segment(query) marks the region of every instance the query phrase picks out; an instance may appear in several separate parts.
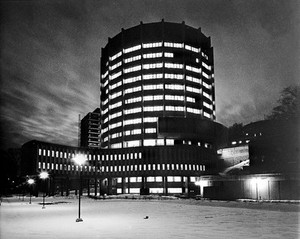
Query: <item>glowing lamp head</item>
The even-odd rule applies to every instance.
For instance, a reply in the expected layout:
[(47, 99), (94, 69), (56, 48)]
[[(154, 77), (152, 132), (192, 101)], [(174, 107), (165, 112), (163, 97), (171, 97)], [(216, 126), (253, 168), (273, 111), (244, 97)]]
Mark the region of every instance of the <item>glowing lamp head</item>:
[(49, 177), (49, 173), (45, 171), (44, 171), (40, 173), (39, 176), (41, 179), (47, 179)]
[(27, 182), (30, 186), (31, 185), (35, 183), (35, 180), (30, 178), (30, 179), (27, 180)]
[(73, 159), (73, 160), (76, 164), (81, 166), (81, 165), (85, 164), (85, 163), (87, 160), (86, 156), (82, 154), (77, 154)]

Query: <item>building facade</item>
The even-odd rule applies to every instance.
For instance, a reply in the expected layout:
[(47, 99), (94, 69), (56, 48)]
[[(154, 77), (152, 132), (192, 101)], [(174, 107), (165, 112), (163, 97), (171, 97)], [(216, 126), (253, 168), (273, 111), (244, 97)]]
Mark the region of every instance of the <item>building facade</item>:
[[(215, 96), (213, 50), (210, 39), (203, 34), (200, 29), (193, 28), (184, 24), (172, 23), (162, 21), (157, 23), (141, 24), (132, 28), (122, 31), (114, 37), (110, 38), (106, 46), (102, 49), (101, 64), (101, 126), (101, 140), (102, 148), (128, 148), (133, 147), (183, 144), (185, 140), (158, 134), (158, 122), (164, 123), (169, 118), (177, 118), (180, 127), (180, 119), (200, 119), (215, 120)], [(193, 142), (199, 144), (202, 142)]]
[(93, 111), (94, 112), (90, 112), (81, 120), (80, 125), (81, 123), (80, 132), (80, 146), (83, 147), (96, 148), (100, 148), (100, 129), (101, 131), (100, 124), (100, 108), (98, 108)]
[[(53, 179), (53, 191), (56, 187), (68, 189), (63, 191), (68, 191), (75, 187), (72, 183), (81, 171), (85, 180), (89, 193), (92, 184), (96, 195), (98, 192), (108, 194), (131, 193), (185, 194), (190, 195), (196, 194), (196, 179), (202, 175), (214, 173), (217, 157), (217, 150), (226, 140), (226, 128), (215, 121), (215, 92), (213, 54), (210, 38), (205, 36), (200, 29), (196, 29), (186, 25), (161, 21), (162, 22), (143, 24), (122, 31), (114, 37), (109, 39), (107, 44), (102, 50), (101, 60), (100, 101), (101, 149), (92, 148), (88, 140), (87, 148), (80, 148), (64, 146), (37, 141), (31, 141), (23, 146), (23, 159), (25, 172), (30, 175), (43, 170), (50, 171)], [(73, 158), (78, 154), (82, 154), (87, 160), (87, 165), (80, 167), (75, 165)], [(65, 183), (69, 186), (62, 186), (59, 182)]]

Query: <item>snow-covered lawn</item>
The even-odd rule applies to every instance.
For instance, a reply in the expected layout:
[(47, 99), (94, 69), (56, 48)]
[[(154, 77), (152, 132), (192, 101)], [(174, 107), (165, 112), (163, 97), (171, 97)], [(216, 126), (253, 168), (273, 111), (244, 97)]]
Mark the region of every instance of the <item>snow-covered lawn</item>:
[[(32, 204), (28, 204), (29, 198), (24, 201), (17, 198), (4, 198), (0, 209), (0, 239), (6, 239), (23, 238), (27, 239), (42, 238), (157, 238), (256, 238), (299, 238), (299, 205), (277, 205), (236, 202), (208, 202), (189, 200), (121, 200), (117, 199), (105, 200), (82, 199), (81, 215), (84, 222), (75, 222), (78, 215), (78, 200), (62, 198), (46, 198), (46, 202), (55, 202), (43, 209), (39, 203), (43, 200), (39, 198), (33, 198)], [(147, 215), (149, 219), (144, 219)]]

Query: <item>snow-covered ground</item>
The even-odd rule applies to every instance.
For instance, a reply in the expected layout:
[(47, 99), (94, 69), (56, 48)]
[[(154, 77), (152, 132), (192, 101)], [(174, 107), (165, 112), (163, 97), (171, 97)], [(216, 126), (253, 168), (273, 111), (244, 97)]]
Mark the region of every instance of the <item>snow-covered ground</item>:
[[(37, 238), (143, 238), (239, 238), (300, 238), (299, 227), (299, 205), (262, 203), (197, 201), (191, 200), (132, 200), (126, 199), (95, 200), (86, 198), (82, 199), (81, 215), (84, 222), (75, 222), (78, 215), (78, 201), (74, 199), (61, 198), (46, 198), (46, 203), (53, 202), (53, 204), (47, 205), (45, 210), (39, 203), (43, 200), (39, 198), (33, 198), (32, 204), (28, 204), (29, 198), (22, 199), (16, 198), (4, 198), (0, 207), (0, 239), (28, 238), (32, 239)], [(147, 215), (149, 219), (144, 219)]]

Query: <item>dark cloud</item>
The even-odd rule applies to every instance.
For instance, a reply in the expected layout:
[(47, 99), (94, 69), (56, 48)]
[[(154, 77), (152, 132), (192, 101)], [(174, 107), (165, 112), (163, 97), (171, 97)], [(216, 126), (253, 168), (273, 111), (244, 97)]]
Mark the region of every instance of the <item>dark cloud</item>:
[(50, 1), (2, 1), (1, 6), (1, 87), (0, 91), (1, 109), (1, 141), (7, 146), (19, 146), (31, 139), (36, 139), (65, 144), (76, 145), (78, 130), (78, 113), (82, 116), (99, 106), (99, 84), (101, 47), (106, 46), (108, 37), (112, 37), (119, 33), (122, 28), (129, 28), (143, 22), (160, 21), (163, 17), (166, 21), (183, 22), (196, 28), (201, 27), (204, 34), (211, 37), (214, 48), (217, 115), (217, 120), (228, 126), (236, 122), (248, 123), (262, 118), (269, 113), (281, 90), (288, 85), (297, 82), (299, 73), (299, 3), (295, 1), (271, 1), (257, 0), (251, 1), (233, 0), (229, 1), (217, 0), (179, 0), (83, 1), (54, 0)]

